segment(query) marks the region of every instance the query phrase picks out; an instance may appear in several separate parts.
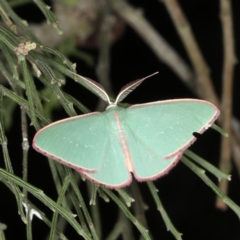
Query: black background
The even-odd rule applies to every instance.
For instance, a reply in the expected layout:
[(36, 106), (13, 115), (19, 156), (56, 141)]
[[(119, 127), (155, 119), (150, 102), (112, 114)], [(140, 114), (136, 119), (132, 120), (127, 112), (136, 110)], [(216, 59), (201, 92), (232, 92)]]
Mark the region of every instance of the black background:
[[(223, 212), (215, 208), (215, 193), (184, 165), (180, 162), (168, 175), (154, 182), (158, 189), (162, 202), (174, 225), (183, 235), (183, 240), (222, 239), (235, 240), (240, 238), (240, 225), (238, 217), (231, 209)], [(110, 76), (115, 94), (128, 82), (158, 71), (159, 74), (149, 79), (128, 96), (127, 101), (133, 104), (176, 98), (192, 98), (196, 97), (179, 79), (168, 67), (160, 62), (152, 51), (132, 29), (127, 26), (123, 35), (111, 48), (111, 63)], [(201, 50), (211, 70), (211, 76), (218, 95), (221, 96), (221, 81), (223, 54), (221, 23), (219, 17), (219, 1), (215, 0), (192, 0), (179, 1), (190, 23)], [(131, 0), (130, 4), (143, 9), (146, 17), (150, 22), (185, 60), (190, 63), (180, 39), (163, 4), (156, 0), (146, 1)], [(7, 239), (26, 239), (25, 226), (21, 221), (17, 211), (15, 197), (0, 183), (0, 221), (8, 225), (6, 232)], [(55, 201), (57, 197), (52, 181), (47, 160), (30, 148), (29, 165), (29, 182), (41, 189)], [(170, 240), (175, 238), (167, 231), (162, 219), (156, 208), (145, 183), (141, 183), (140, 186), (145, 202), (150, 207), (146, 212), (149, 225), (149, 229), (154, 239)], [(216, 166), (218, 166), (220, 147), (220, 135), (210, 128), (191, 148), (194, 152), (200, 155)], [(19, 109), (14, 114), (14, 119), (18, 119), (7, 136), (9, 140), (9, 150), (15, 173), (21, 177), (21, 161), (22, 157), (21, 144), (20, 120)], [(64, 89), (72, 94), (92, 110), (96, 108), (97, 98), (81, 87), (69, 81)], [(101, 212), (104, 216), (103, 223), (104, 236), (107, 236), (117, 217), (114, 203), (105, 203), (100, 199)], [(233, 4), (233, 9), (235, 36), (236, 55), (238, 59), (239, 51), (240, 2), (235, 0)], [(229, 186), (229, 197), (240, 205), (239, 178), (234, 165), (232, 173), (232, 180)], [(20, 16), (28, 20), (40, 21), (42, 17), (37, 8), (30, 4), (25, 8), (21, 8), (17, 10)], [(235, 79), (233, 93), (234, 103), (233, 112), (239, 119), (239, 63), (235, 69)], [(44, 239), (49, 230), (38, 218), (33, 219), (33, 239)], [(77, 65), (78, 73), (96, 80), (95, 69), (88, 67), (84, 62), (78, 61)], [(51, 212), (37, 200), (30, 196), (31, 200), (51, 218)], [(71, 239), (79, 239), (72, 229), (68, 227), (67, 236)], [(98, 50), (82, 49), (93, 55), (97, 62)], [(67, 116), (63, 111), (56, 112), (55, 119), (60, 119)], [(35, 132), (32, 126), (29, 133), (30, 142)], [(210, 175), (208, 176), (217, 184), (217, 180)], [(3, 160), (0, 160), (0, 166), (3, 167)], [(73, 57), (72, 61), (77, 61)], [(90, 201), (86, 198), (86, 202)]]

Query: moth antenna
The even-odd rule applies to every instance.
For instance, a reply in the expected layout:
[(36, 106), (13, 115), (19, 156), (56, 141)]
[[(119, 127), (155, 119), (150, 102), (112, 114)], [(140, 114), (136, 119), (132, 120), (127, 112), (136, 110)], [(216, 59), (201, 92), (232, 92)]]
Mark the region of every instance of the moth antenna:
[(90, 91), (99, 97), (103, 100), (107, 102), (109, 104), (111, 103), (110, 99), (106, 91), (103, 86), (99, 83), (93, 80), (80, 75), (75, 73), (71, 71), (68, 71), (71, 73), (76, 76), (77, 76), (77, 80), (75, 77), (74, 79)]
[(126, 98), (129, 93), (130, 93), (142, 83), (145, 79), (149, 78), (154, 75), (158, 74), (160, 72), (156, 72), (152, 74), (143, 78), (133, 81), (124, 86), (120, 91), (117, 97), (115, 102), (113, 103), (116, 104), (120, 102), (125, 98)]

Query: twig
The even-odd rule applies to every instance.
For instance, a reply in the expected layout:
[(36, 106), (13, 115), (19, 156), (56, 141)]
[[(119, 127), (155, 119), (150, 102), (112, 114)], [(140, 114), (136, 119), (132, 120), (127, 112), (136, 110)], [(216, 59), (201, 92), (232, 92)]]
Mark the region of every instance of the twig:
[(209, 69), (203, 57), (192, 32), (190, 25), (183, 12), (177, 0), (165, 0), (163, 1), (170, 15), (181, 38), (190, 59), (193, 65), (195, 71), (197, 75), (198, 85), (201, 85), (201, 87), (196, 86), (200, 96), (202, 96), (218, 106), (218, 100), (209, 75)]
[(185, 155), (205, 169), (209, 172), (213, 174), (214, 176), (218, 178), (219, 182), (224, 181), (222, 180), (230, 181), (231, 179), (231, 175), (228, 175), (224, 173), (214, 166), (188, 149), (184, 152), (184, 156)]
[(102, 7), (102, 19), (100, 29), (100, 36), (99, 43), (100, 47), (99, 54), (97, 69), (97, 72), (100, 82), (104, 87), (108, 93), (112, 92), (112, 88), (111, 84), (109, 80), (110, 58), (110, 34), (112, 26), (112, 20), (111, 22), (112, 17), (110, 11), (108, 0), (104, 0), (104, 4)]
[(96, 231), (100, 239), (102, 239), (102, 225), (100, 213), (99, 199), (95, 196), (97, 196), (97, 192), (98, 186), (87, 181), (86, 184), (87, 184), (87, 188), (89, 196), (91, 200), (90, 201), (90, 205), (92, 205), (90, 209), (92, 218), (93, 218), (94, 226), (95, 224)]
[(31, 212), (32, 208), (31, 210), (31, 205), (29, 205), (27, 204), (28, 211), (26, 211), (27, 219), (26, 229), (27, 235), (26, 233), (27, 237), (27, 240), (31, 240), (33, 239), (32, 236), (32, 225)]
[(240, 218), (240, 207), (222, 192), (221, 191), (206, 175), (204, 170), (192, 162), (187, 158), (184, 155), (181, 159), (182, 162), (188, 167), (197, 175), (213, 190), (222, 200), (224, 202), (234, 211), (239, 218)]
[[(110, 36), (112, 25), (112, 17), (110, 13), (109, 0), (105, 0), (104, 2), (103, 0), (102, 13), (102, 19), (100, 29), (100, 36), (99, 41), (100, 39), (99, 45), (100, 47), (99, 52), (98, 63), (96, 69), (97, 74), (100, 82), (104, 87), (105, 88), (107, 93), (111, 96), (113, 96), (113, 93), (111, 84), (109, 76), (110, 62)], [(100, 99), (98, 105), (97, 109), (101, 111), (106, 105), (106, 103), (101, 100)]]
[[(121, 235), (122, 237), (122, 239), (134, 239), (134, 235), (131, 223), (128, 218), (127, 220), (126, 217), (123, 212), (119, 209), (118, 218), (118, 219), (108, 236), (107, 236), (105, 240), (113, 240), (118, 239)], [(141, 237), (140, 238), (141, 240)]]
[[(26, 183), (27, 182), (28, 176), (28, 157), (29, 143), (28, 138), (27, 125), (27, 121), (26, 114), (25, 110), (21, 108), (21, 122), (22, 136), (22, 140), (23, 158), (23, 179)], [(25, 199), (25, 201), (27, 205), (27, 193), (26, 189), (23, 189), (24, 201)]]
[(167, 42), (150, 24), (139, 10), (135, 9), (128, 4), (124, 1), (109, 0), (114, 11), (124, 19), (141, 37), (148, 45), (153, 51), (159, 59), (170, 67), (185, 83), (193, 89), (194, 88), (193, 77), (192, 72), (189, 67), (184, 61), (176, 52)]
[[(149, 228), (146, 217), (145, 213), (148, 208), (149, 208), (148, 205), (146, 205), (143, 199), (143, 197), (140, 191), (139, 186), (136, 182), (137, 181), (133, 181), (131, 185), (130, 184), (132, 194), (134, 199), (138, 199), (137, 200), (133, 205), (133, 210), (136, 217), (143, 225), (146, 229), (150, 229)], [(152, 238), (150, 231), (149, 233), (150, 237)]]
[(182, 234), (179, 232), (178, 231), (172, 223), (168, 215), (163, 206), (159, 196), (158, 195), (158, 188), (157, 190), (153, 182), (149, 181), (148, 180), (147, 184), (150, 192), (153, 197), (154, 200), (157, 207), (157, 209), (160, 213), (161, 214), (167, 228), (167, 230), (171, 232), (175, 238), (177, 240), (182, 240)]
[(31, 120), (31, 124), (34, 125), (37, 130), (41, 129), (40, 128), (40, 127), (36, 114), (34, 110), (35, 110), (34, 102), (35, 96), (34, 98), (34, 93), (36, 93), (36, 89), (34, 84), (33, 82), (33, 78), (28, 68), (26, 60), (22, 60), (24, 61), (21, 61), (21, 65), (23, 73), (24, 81), (25, 81), (26, 91), (27, 98), (29, 102), (29, 111)]
[[(229, 136), (228, 138), (222, 137), (221, 142), (220, 170), (227, 174), (231, 172), (232, 167), (231, 160), (231, 130), (232, 108), (232, 93), (233, 79), (235, 59), (234, 49), (234, 45), (233, 26), (232, 20), (231, 1), (229, 0), (220, 0), (221, 12), (220, 16), (222, 23), (223, 32), (224, 54), (223, 80), (222, 87), (222, 102), (221, 106), (222, 118), (223, 122), (222, 123), (224, 130), (228, 132)], [(219, 187), (223, 193), (227, 194), (228, 190), (228, 181), (224, 180), (219, 183)], [(225, 210), (228, 206), (217, 197), (216, 204), (217, 208)]]
[(90, 215), (83, 198), (81, 193), (76, 181), (71, 171), (68, 167), (65, 167), (65, 169), (67, 173), (70, 177), (71, 183), (71, 185), (76, 196), (80, 204), (85, 217), (89, 228), (91, 232), (93, 240), (98, 240), (99, 238), (96, 232), (96, 230)]
[[(64, 181), (63, 185), (58, 197), (57, 204), (62, 205), (62, 203), (64, 199), (64, 197), (70, 182), (70, 177), (68, 176), (67, 175)], [(57, 224), (58, 214), (59, 216), (58, 212), (54, 212), (52, 219), (52, 223), (49, 239), (51, 240), (55, 239), (56, 235), (55, 235)]]
[(102, 188), (105, 193), (113, 200), (124, 213), (132, 222), (138, 229), (139, 231), (142, 235), (145, 240), (150, 240), (151, 238), (149, 236), (148, 230), (144, 228), (144, 227), (131, 213), (119, 198), (110, 190), (106, 188)]

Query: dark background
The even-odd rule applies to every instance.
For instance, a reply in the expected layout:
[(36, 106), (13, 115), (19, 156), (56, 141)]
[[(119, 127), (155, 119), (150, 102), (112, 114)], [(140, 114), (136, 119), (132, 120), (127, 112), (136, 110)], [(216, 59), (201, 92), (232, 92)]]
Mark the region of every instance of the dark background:
[[(222, 239), (235, 240), (240, 238), (240, 225), (238, 217), (229, 209), (225, 212), (215, 209), (216, 194), (207, 186), (190, 170), (180, 162), (168, 175), (155, 181), (163, 204), (176, 228), (183, 234), (183, 240)], [(176, 98), (193, 98), (197, 97), (190, 91), (168, 67), (160, 62), (152, 51), (132, 29), (127, 26), (121, 38), (111, 48), (111, 63), (110, 76), (115, 94), (121, 89), (121, 87), (131, 81), (159, 70), (159, 74), (149, 79), (128, 96), (126, 101), (133, 104)], [(193, 1), (187, 0), (180, 2), (191, 26), (201, 50), (211, 70), (211, 76), (218, 95), (221, 96), (221, 81), (223, 54), (221, 23), (219, 17), (219, 1), (197, 0)], [(143, 9), (146, 17), (150, 22), (185, 60), (190, 63), (180, 39), (163, 4), (156, 0), (144, 1), (131, 0), (130, 4)], [(13, 194), (0, 183), (0, 221), (8, 225), (6, 233), (7, 239), (26, 239), (25, 226), (21, 221), (17, 211), (16, 201)], [(49, 196), (55, 200), (57, 196), (52, 181), (47, 160), (30, 148), (29, 165), (29, 182), (41, 189)], [(170, 240), (175, 238), (167, 230), (161, 217), (155, 206), (145, 183), (139, 183), (145, 202), (150, 207), (146, 212), (150, 231), (154, 239)], [(220, 135), (210, 128), (191, 148), (192, 150), (218, 167), (220, 147)], [(11, 130), (7, 134), (9, 141), (9, 151), (13, 161), (14, 172), (21, 177), (21, 162), (22, 154), (20, 142), (21, 138), (20, 126), (14, 124)], [(69, 80), (64, 89), (75, 96), (91, 110), (95, 110), (98, 98)], [(106, 203), (99, 199), (101, 212), (104, 216), (103, 223), (104, 236), (107, 236), (117, 217), (117, 210), (114, 203)], [(233, 165), (232, 178), (229, 187), (229, 197), (240, 206), (240, 196), (239, 192), (240, 186), (239, 177)], [(235, 0), (233, 4), (233, 10), (235, 34), (236, 57), (239, 58), (239, 50), (240, 2)], [(41, 21), (42, 17), (37, 8), (30, 4), (23, 8), (18, 8), (17, 13), (29, 21)], [(235, 78), (233, 94), (234, 103), (233, 112), (239, 118), (239, 63), (235, 69)], [(48, 229), (38, 218), (33, 219), (33, 239), (45, 239)], [(78, 73), (93, 79), (97, 80), (95, 69), (78, 60), (77, 64)], [(29, 198), (51, 218), (51, 212), (37, 200), (31, 197)], [(72, 229), (68, 227), (67, 238), (72, 239), (79, 239)], [(86, 49), (82, 50), (92, 54), (97, 62), (98, 49)], [(54, 116), (55, 120), (66, 116), (63, 110), (58, 110)], [(29, 134), (30, 141), (35, 133), (31, 127)], [(14, 118), (20, 119), (19, 110), (14, 113)], [(208, 176), (217, 184), (217, 180), (209, 174)], [(78, 59), (72, 58), (73, 63)], [(0, 166), (4, 167), (1, 159)]]

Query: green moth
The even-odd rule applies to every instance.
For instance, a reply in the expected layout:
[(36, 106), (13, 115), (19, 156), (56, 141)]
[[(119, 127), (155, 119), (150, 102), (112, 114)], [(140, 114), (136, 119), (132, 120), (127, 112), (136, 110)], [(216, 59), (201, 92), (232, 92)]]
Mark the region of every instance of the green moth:
[(118, 105), (124, 98), (147, 78), (155, 74), (130, 83), (121, 90), (117, 97), (115, 102), (111, 102), (109, 97), (103, 87), (99, 84), (85, 77), (81, 77), (87, 86), (91, 88), (95, 93), (109, 104), (104, 112), (96, 112), (68, 118), (48, 125), (36, 133), (33, 142), (34, 149), (43, 154), (63, 164), (73, 168), (86, 178), (95, 183), (111, 188), (120, 188), (130, 184), (133, 176), (139, 181), (155, 180), (168, 172), (174, 167), (181, 157), (184, 152), (196, 139), (192, 134), (196, 132), (201, 134), (211, 126), (220, 114), (218, 108), (211, 103), (203, 100), (193, 99), (182, 99), (159, 101), (142, 104), (133, 105), (127, 108), (123, 108)]

